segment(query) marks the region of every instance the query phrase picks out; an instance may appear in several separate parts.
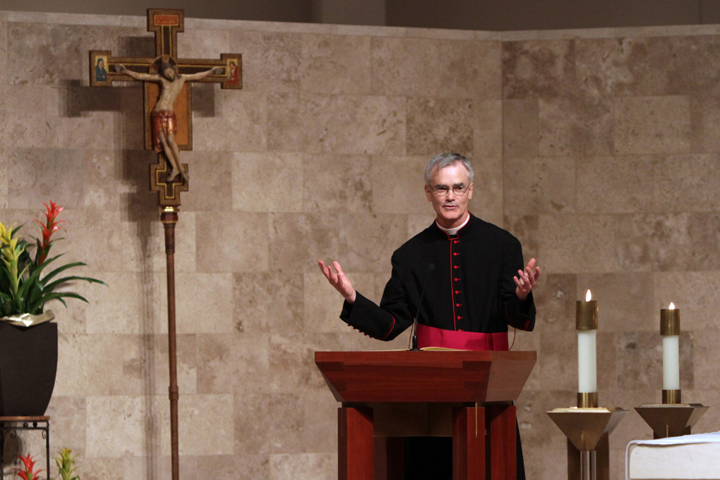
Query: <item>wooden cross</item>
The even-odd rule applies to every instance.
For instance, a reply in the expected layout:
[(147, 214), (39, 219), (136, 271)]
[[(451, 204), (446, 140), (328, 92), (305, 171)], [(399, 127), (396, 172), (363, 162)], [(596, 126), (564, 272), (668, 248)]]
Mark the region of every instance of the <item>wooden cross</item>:
[[(196, 81), (204, 83), (220, 83), (222, 88), (238, 89), (242, 88), (242, 55), (222, 53), (219, 60), (197, 59), (180, 59), (177, 54), (177, 32), (184, 32), (184, 11), (179, 9), (147, 9), (148, 31), (155, 33), (156, 58), (113, 57), (111, 51), (94, 50), (90, 52), (90, 85), (94, 87), (110, 87), (116, 81), (136, 81), (127, 74), (114, 71), (117, 65), (123, 65), (132, 72), (147, 74), (159, 74), (162, 60), (170, 57), (181, 75), (191, 75), (217, 67), (223, 67), (223, 73), (213, 74)], [(150, 177), (150, 190), (158, 192), (159, 203), (160, 207), (176, 207), (180, 205), (180, 191), (188, 191), (188, 181), (179, 176), (175, 181), (166, 181), (169, 166), (164, 154), (160, 153), (158, 157), (158, 163), (151, 166)], [(174, 105), (174, 110), (177, 116), (177, 131), (174, 139), (180, 150), (192, 150), (192, 90), (186, 82)], [(146, 150), (154, 150), (151, 113), (160, 95), (160, 84), (147, 81), (144, 84), (144, 141)], [(186, 170), (188, 165), (182, 164)]]
[(150, 165), (150, 189), (157, 192), (161, 209), (161, 221), (164, 225), (167, 268), (168, 322), (170, 384), (169, 390), (170, 406), (172, 463), (172, 480), (179, 480), (179, 436), (176, 332), (175, 309), (175, 272), (174, 263), (175, 241), (175, 226), (178, 220), (178, 208), (180, 204), (180, 192), (188, 190), (188, 181), (184, 174), (169, 179), (168, 171), (173, 163), (176, 170), (187, 169), (187, 165), (179, 163), (179, 151), (168, 147), (173, 146), (180, 150), (192, 150), (192, 90), (186, 81), (220, 83), (223, 88), (242, 89), (241, 54), (221, 54), (220, 60), (180, 59), (177, 55), (177, 33), (184, 31), (184, 10), (148, 9), (148, 31), (155, 32), (156, 58), (113, 57), (111, 51), (90, 51), (90, 86), (109, 87), (116, 81), (144, 80), (144, 127), (145, 149), (158, 151), (158, 164)]

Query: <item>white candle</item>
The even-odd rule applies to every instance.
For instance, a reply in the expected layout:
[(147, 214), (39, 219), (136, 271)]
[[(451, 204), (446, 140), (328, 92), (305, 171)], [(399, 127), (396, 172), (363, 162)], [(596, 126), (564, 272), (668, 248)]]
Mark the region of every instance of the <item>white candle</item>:
[(578, 331), (578, 393), (590, 393), (597, 392), (597, 367), (596, 344), (596, 330), (587, 330), (583, 331)]
[(679, 365), (679, 336), (673, 335), (666, 336), (663, 336), (663, 390), (680, 390)]
[(576, 325), (578, 333), (578, 393), (593, 393), (597, 392), (597, 362), (596, 341), (597, 319), (597, 302), (592, 300), (592, 296), (589, 289), (586, 295), (585, 301), (577, 301)]
[(680, 390), (679, 365), (679, 335), (680, 331), (679, 318), (679, 309), (676, 309), (673, 303), (670, 303), (669, 308), (661, 310), (661, 331), (663, 342), (663, 390)]

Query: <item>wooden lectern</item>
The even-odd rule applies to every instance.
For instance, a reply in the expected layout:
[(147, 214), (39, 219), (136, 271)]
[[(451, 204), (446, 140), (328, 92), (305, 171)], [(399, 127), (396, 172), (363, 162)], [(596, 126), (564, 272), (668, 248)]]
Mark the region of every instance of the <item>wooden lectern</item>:
[(338, 456), (339, 480), (397, 480), (403, 478), (403, 459), (398, 459), (398, 439), (408, 436), (453, 436), (453, 480), (516, 480), (516, 415), (512, 401), (517, 399), (536, 361), (536, 352), (457, 351), (367, 351), (363, 352), (315, 352), (315, 361), (334, 396), (342, 404), (338, 413)]

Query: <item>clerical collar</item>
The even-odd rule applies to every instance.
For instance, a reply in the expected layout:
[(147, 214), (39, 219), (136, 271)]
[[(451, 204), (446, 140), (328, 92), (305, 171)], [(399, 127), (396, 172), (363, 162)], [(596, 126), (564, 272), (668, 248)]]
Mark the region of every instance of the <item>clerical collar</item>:
[(459, 226), (457, 227), (448, 229), (441, 226), (439, 224), (436, 219), (436, 224), (438, 228), (445, 232), (450, 236), (455, 236), (459, 230), (466, 226), (470, 219), (470, 214), (468, 213), (466, 220)]

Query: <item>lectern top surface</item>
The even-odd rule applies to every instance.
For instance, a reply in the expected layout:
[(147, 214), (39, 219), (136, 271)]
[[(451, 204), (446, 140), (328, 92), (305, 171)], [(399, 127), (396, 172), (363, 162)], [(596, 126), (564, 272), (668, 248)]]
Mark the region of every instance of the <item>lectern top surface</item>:
[(358, 352), (315, 352), (315, 361), (336, 399), (341, 402), (491, 402), (516, 400), (536, 361), (536, 352), (450, 351), (362, 351)]

